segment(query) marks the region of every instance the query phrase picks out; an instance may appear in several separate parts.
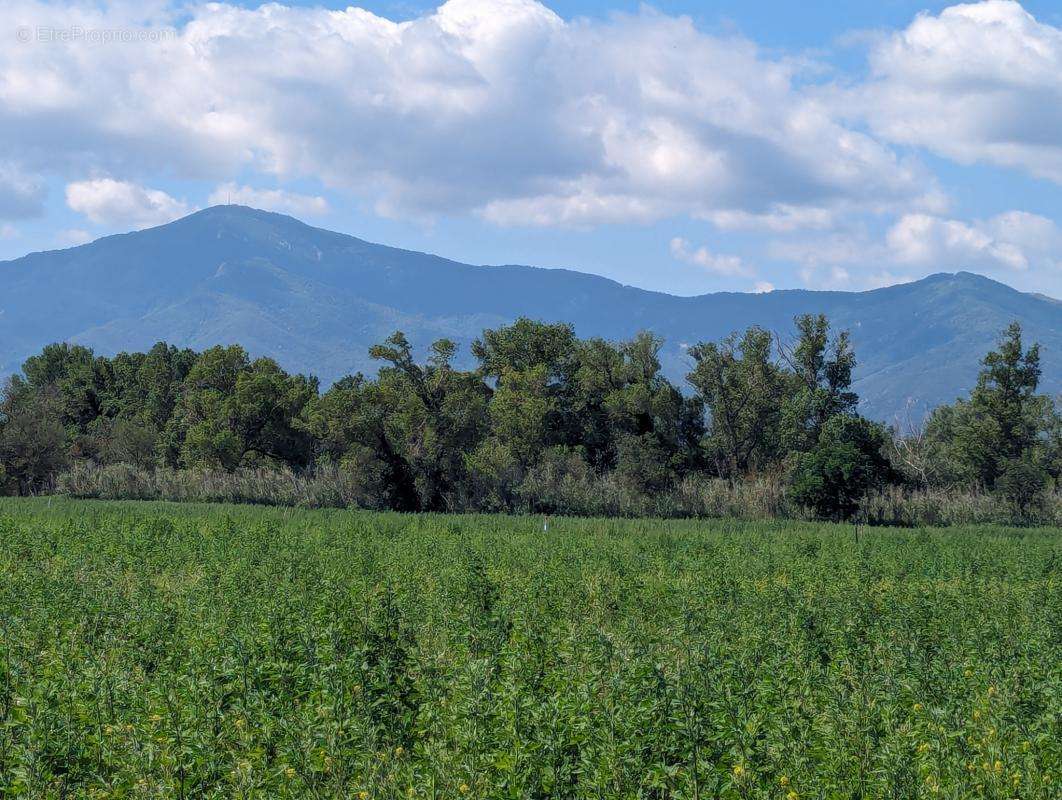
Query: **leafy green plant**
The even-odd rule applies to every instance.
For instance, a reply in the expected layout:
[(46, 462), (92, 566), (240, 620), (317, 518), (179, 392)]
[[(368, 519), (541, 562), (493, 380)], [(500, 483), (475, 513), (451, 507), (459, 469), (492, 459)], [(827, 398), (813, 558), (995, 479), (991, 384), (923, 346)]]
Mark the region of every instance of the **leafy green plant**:
[(817, 445), (810, 451), (798, 457), (791, 481), (790, 495), (794, 502), (813, 509), (818, 517), (836, 520), (850, 519), (859, 509), (862, 501), (873, 491), (882, 487), (890, 476), (890, 465), (883, 452), (887, 439), (881, 427), (861, 417), (837, 414), (825, 423)]
[(0, 498), (0, 797), (447, 800), (499, 798), (790, 800), (796, 798), (919, 797), (1057, 800), (1062, 763), (1058, 698), (1062, 689), (1062, 535), (1057, 528), (864, 529), (830, 523), (553, 518), (546, 534), (538, 517), (409, 514), (238, 506)]
[(1028, 521), (1042, 514), (1045, 506), (1050, 477), (1044, 469), (1028, 460), (1013, 459), (1005, 463), (999, 476), (996, 480), (996, 492), (1009, 506), (1013, 518), (1023, 521)]

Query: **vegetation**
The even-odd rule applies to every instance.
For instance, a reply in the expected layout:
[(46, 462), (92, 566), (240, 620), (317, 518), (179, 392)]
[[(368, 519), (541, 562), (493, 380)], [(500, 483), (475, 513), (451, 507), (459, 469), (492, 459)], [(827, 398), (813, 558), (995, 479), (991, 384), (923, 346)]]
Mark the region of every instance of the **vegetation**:
[(176, 497), (174, 492), (145, 493), (148, 486), (171, 487), (202, 475), (258, 476), (271, 471), (269, 482), (319, 487), (315, 497), (334, 496), (336, 504), (405, 511), (514, 511), (556, 513), (701, 514), (709, 504), (687, 501), (722, 480), (738, 495), (742, 486), (781, 487), (782, 502), (756, 502), (786, 515), (899, 522), (910, 514), (882, 520), (870, 512), (881, 493), (991, 495), (1010, 520), (1025, 523), (1052, 519), (1062, 464), (1062, 420), (1050, 398), (1036, 394), (1040, 377), (1039, 347), (1025, 347), (1017, 324), (1005, 331), (969, 398), (937, 409), (917, 431), (890, 430), (859, 415), (851, 382), (856, 358), (846, 333), (833, 334), (825, 316), (801, 316), (788, 340), (758, 328), (691, 348), (687, 393), (663, 378), (659, 356), (663, 341), (648, 332), (622, 343), (577, 339), (571, 326), (522, 320), (484, 333), (471, 347), (479, 367), (469, 372), (453, 368), (454, 343), (440, 339), (422, 364), (400, 332), (370, 351), (382, 365), (377, 377), (348, 376), (321, 393), (315, 379), (286, 373), (270, 358), (252, 359), (237, 345), (197, 353), (159, 343), (148, 352), (101, 357), (82, 347), (57, 343), (28, 360), (0, 398), (0, 486), (14, 494), (34, 494), (58, 486), (89, 496)]
[(1062, 541), (1058, 529), (861, 530), (829, 524), (553, 519), (546, 533), (538, 518), (426, 515), (109, 503), (40, 498), (0, 500), (0, 788), (11, 797), (358, 798), (801, 798), (912, 797), (1057, 799), (1062, 775)]

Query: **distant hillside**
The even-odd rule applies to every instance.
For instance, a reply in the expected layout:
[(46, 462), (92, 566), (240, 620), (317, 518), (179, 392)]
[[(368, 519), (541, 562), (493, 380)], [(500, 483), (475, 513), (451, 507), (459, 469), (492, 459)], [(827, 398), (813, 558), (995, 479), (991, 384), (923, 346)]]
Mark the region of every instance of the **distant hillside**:
[(573, 322), (580, 336), (626, 337), (643, 328), (666, 337), (665, 366), (671, 378), (681, 381), (689, 365), (683, 349), (696, 341), (716, 339), (755, 323), (788, 334), (795, 314), (826, 312), (837, 327), (851, 329), (859, 362), (856, 385), (866, 414), (890, 421), (909, 407), (923, 410), (967, 392), (974, 382), (980, 358), (1006, 324), (1017, 318), (1044, 349), (1044, 391), (1062, 392), (1062, 304), (968, 273), (935, 275), (917, 282), (861, 293), (790, 290), (761, 294), (721, 293), (685, 298), (631, 288), (604, 278), (572, 271), (515, 266), (474, 267), (430, 255), (383, 246), (309, 226), (287, 216), (236, 206), (217, 206), (153, 229), (110, 237), (67, 250), (37, 253), (0, 264), (0, 374), (16, 372), (23, 359), (51, 341), (68, 340), (85, 344), (104, 354), (147, 347), (159, 340), (200, 349), (219, 343), (241, 343), (255, 355), (272, 355), (287, 369), (317, 374), (325, 384), (352, 371), (376, 372), (367, 348), (399, 328), (421, 349), (438, 337), (451, 337), (464, 347), (484, 329), (522, 316)]

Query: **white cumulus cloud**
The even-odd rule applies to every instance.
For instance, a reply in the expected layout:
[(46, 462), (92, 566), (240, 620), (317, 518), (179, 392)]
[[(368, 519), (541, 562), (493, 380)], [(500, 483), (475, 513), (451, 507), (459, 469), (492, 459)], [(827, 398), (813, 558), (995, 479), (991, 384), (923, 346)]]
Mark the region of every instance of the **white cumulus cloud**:
[(187, 204), (172, 197), (163, 191), (142, 187), (134, 183), (106, 178), (99, 178), (69, 183), (66, 187), (66, 202), (71, 209), (84, 215), (97, 224), (125, 227), (146, 227), (171, 221), (190, 212)]
[(843, 101), (851, 107), (861, 109), (877, 134), (894, 142), (921, 146), (962, 163), (978, 161), (1020, 168), (1036, 176), (1062, 183), (1062, 29), (1036, 19), (1018, 3), (1007, 0), (989, 0), (979, 3), (952, 6), (935, 15), (922, 13), (905, 29), (882, 39), (871, 52), (872, 80), (857, 87)]
[(1059, 230), (1051, 220), (1024, 212), (1010, 212), (982, 221), (966, 222), (920, 214), (905, 215), (892, 226), (886, 235), (886, 246), (896, 263), (940, 269), (948, 268), (1023, 271), (1049, 257), (1062, 241)]
[(807, 90), (801, 64), (763, 51), (747, 39), (704, 34), (688, 19), (655, 12), (566, 21), (535, 0), (453, 0), (408, 21), (396, 22), (357, 7), (335, 10), (267, 4), (253, 9), (222, 2), (171, 8), (105, 0), (54, 5), (30, 0), (7, 0), (4, 18), (14, 26), (97, 29), (172, 29), (172, 35), (105, 46), (76, 42), (0, 47), (0, 151), (17, 152), (27, 173), (104, 174), (145, 184), (162, 168), (177, 177), (223, 181), (245, 174), (315, 179), (369, 201), (381, 214), (406, 216), (475, 215), (498, 224), (586, 226), (614, 222), (644, 223), (679, 214), (716, 219), (725, 227), (821, 227), (828, 209), (909, 209), (938, 192), (931, 174), (855, 127), (842, 124), (832, 106)]

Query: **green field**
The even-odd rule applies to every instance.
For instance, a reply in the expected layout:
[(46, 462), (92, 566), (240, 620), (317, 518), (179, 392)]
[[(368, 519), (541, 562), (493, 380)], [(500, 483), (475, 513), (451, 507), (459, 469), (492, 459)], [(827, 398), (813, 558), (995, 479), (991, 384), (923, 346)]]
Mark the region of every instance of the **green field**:
[(563, 798), (1057, 798), (1062, 796), (1062, 534), (1058, 529), (856, 530), (850, 526), (782, 523), (554, 520), (545, 535), (540, 518), (447, 516), (9, 499), (0, 501), (0, 796), (56, 797)]

